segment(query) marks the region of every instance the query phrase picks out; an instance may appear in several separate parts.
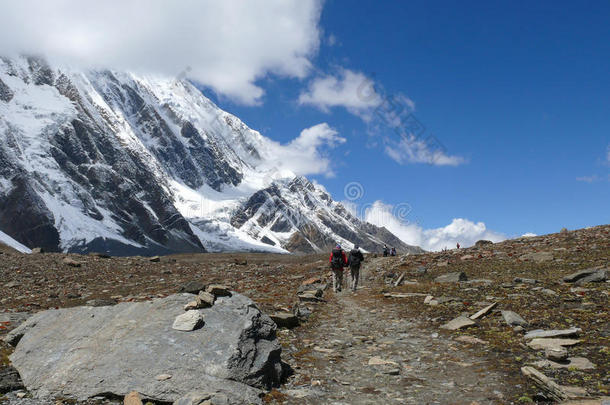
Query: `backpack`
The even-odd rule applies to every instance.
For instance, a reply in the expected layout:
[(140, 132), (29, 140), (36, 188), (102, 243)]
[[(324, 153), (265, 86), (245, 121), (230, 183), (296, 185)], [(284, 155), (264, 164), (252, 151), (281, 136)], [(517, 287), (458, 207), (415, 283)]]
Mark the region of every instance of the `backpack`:
[(332, 252), (331, 268), (343, 268), (344, 266), (344, 262), (342, 252), (340, 249), (333, 249)]
[(351, 266), (355, 266), (360, 265), (361, 261), (361, 255), (359, 250), (353, 249), (350, 253), (349, 263)]

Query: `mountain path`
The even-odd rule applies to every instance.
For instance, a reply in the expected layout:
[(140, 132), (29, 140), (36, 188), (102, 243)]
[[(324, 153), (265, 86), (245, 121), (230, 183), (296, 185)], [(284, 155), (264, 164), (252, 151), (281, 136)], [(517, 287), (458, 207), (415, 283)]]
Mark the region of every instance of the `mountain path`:
[(295, 369), (295, 375), (288, 384), (280, 389), (286, 403), (307, 404), (493, 404), (503, 403), (503, 376), (489, 369), (490, 360), (477, 354), (477, 347), (456, 342), (436, 331), (430, 330), (414, 319), (402, 318), (396, 315), (396, 304), (388, 300), (379, 300), (374, 287), (364, 286), (355, 293), (346, 290), (337, 294), (327, 292), (328, 302), (319, 306), (308, 326), (293, 336), (288, 355), (289, 362)]

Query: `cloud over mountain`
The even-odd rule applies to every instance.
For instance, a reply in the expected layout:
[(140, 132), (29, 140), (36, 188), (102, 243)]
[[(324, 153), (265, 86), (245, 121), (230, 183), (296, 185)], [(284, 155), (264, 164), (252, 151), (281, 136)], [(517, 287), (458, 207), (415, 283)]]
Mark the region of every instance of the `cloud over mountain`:
[(383, 226), (406, 243), (421, 246), (424, 250), (437, 251), (447, 248), (454, 248), (458, 242), (463, 247), (471, 246), (479, 240), (484, 239), (498, 242), (507, 238), (503, 235), (488, 229), (483, 222), (473, 222), (467, 219), (459, 218), (453, 219), (451, 223), (443, 227), (430, 229), (425, 229), (419, 225), (406, 220), (408, 213), (400, 206), (393, 206), (377, 200), (372, 206), (368, 207), (364, 214), (366, 221), (378, 226)]
[(316, 54), (320, 41), (319, 21), (322, 3), (318, 0), (257, 0), (251, 1), (229, 0), (189, 0), (175, 1), (153, 0), (108, 0), (97, 2), (69, 0), (43, 1), (24, 0), (3, 3), (0, 31), (0, 54), (9, 55), (17, 53), (42, 54), (54, 62), (64, 62), (81, 67), (124, 69), (144, 73), (150, 72), (174, 75), (184, 74), (223, 95), (245, 104), (259, 103), (265, 91), (255, 82), (270, 73), (286, 77), (303, 78), (309, 73), (311, 66), (310, 58)]

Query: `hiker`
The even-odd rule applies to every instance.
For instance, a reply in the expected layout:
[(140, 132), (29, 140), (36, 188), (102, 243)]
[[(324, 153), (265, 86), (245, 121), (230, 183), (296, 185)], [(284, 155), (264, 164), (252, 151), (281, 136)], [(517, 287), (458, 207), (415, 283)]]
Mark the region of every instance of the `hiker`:
[(393, 247), (392, 246), (390, 255), (392, 256), (396, 256), (397, 254), (395, 247)]
[(343, 280), (343, 269), (347, 264), (347, 258), (345, 253), (341, 248), (340, 244), (337, 244), (331, 253), (329, 260), (332, 273), (333, 277), (333, 289), (335, 293), (341, 291), (342, 284)]
[(360, 250), (358, 245), (355, 245), (354, 249), (351, 250), (349, 255), (348, 262), (350, 268), (351, 284), (351, 288), (354, 293), (357, 288), (358, 284), (360, 268), (361, 264), (364, 260), (364, 256)]
[(457, 249), (460, 249), (460, 246), (459, 241), (456, 245)]
[(385, 246), (384, 244), (383, 251), (383, 256), (386, 257), (389, 255), (389, 249), (386, 244)]

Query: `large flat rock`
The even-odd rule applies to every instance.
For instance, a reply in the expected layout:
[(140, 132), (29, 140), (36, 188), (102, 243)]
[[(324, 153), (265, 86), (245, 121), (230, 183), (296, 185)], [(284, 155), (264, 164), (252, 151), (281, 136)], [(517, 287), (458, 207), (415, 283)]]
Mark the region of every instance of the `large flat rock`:
[(435, 282), (440, 283), (455, 283), (463, 281), (467, 281), (467, 277), (465, 273), (463, 272), (453, 272), (455, 273), (450, 273), (442, 275), (439, 276), (435, 278)]
[(535, 350), (543, 350), (549, 348), (561, 347), (568, 346), (573, 346), (581, 342), (581, 340), (575, 339), (550, 338), (549, 338), (535, 338), (526, 344), (531, 348)]
[(176, 317), (185, 313), (183, 307), (195, 297), (190, 294), (179, 294), (149, 302), (124, 303), (108, 307), (81, 307), (44, 311), (33, 316), (8, 336), (7, 340), (16, 341), (19, 335), (24, 334), (11, 357), (11, 361), (20, 374), (26, 387), (37, 397), (43, 398), (59, 396), (83, 399), (106, 393), (123, 396), (132, 391), (139, 391), (144, 398), (167, 402), (174, 401), (193, 391), (221, 392), (234, 399), (230, 403), (259, 403), (259, 388), (268, 388), (278, 385), (282, 376), (281, 349), (275, 335), (276, 327), (273, 321), (259, 310), (250, 299), (234, 293), (231, 297), (218, 297), (213, 307), (199, 310), (205, 322), (203, 327), (190, 332), (175, 330), (172, 326)]
[(583, 284), (589, 282), (601, 282), (607, 280), (607, 270), (603, 269), (585, 269), (587, 270), (582, 270), (567, 276), (563, 278), (563, 282), (572, 283)]
[(460, 316), (452, 320), (441, 326), (442, 329), (452, 330), (456, 330), (476, 325), (476, 322), (473, 321), (469, 318), (465, 316)]
[(539, 329), (528, 332), (524, 337), (524, 339), (545, 338), (561, 337), (578, 335), (581, 331), (581, 328), (572, 328), (561, 330), (543, 330)]

